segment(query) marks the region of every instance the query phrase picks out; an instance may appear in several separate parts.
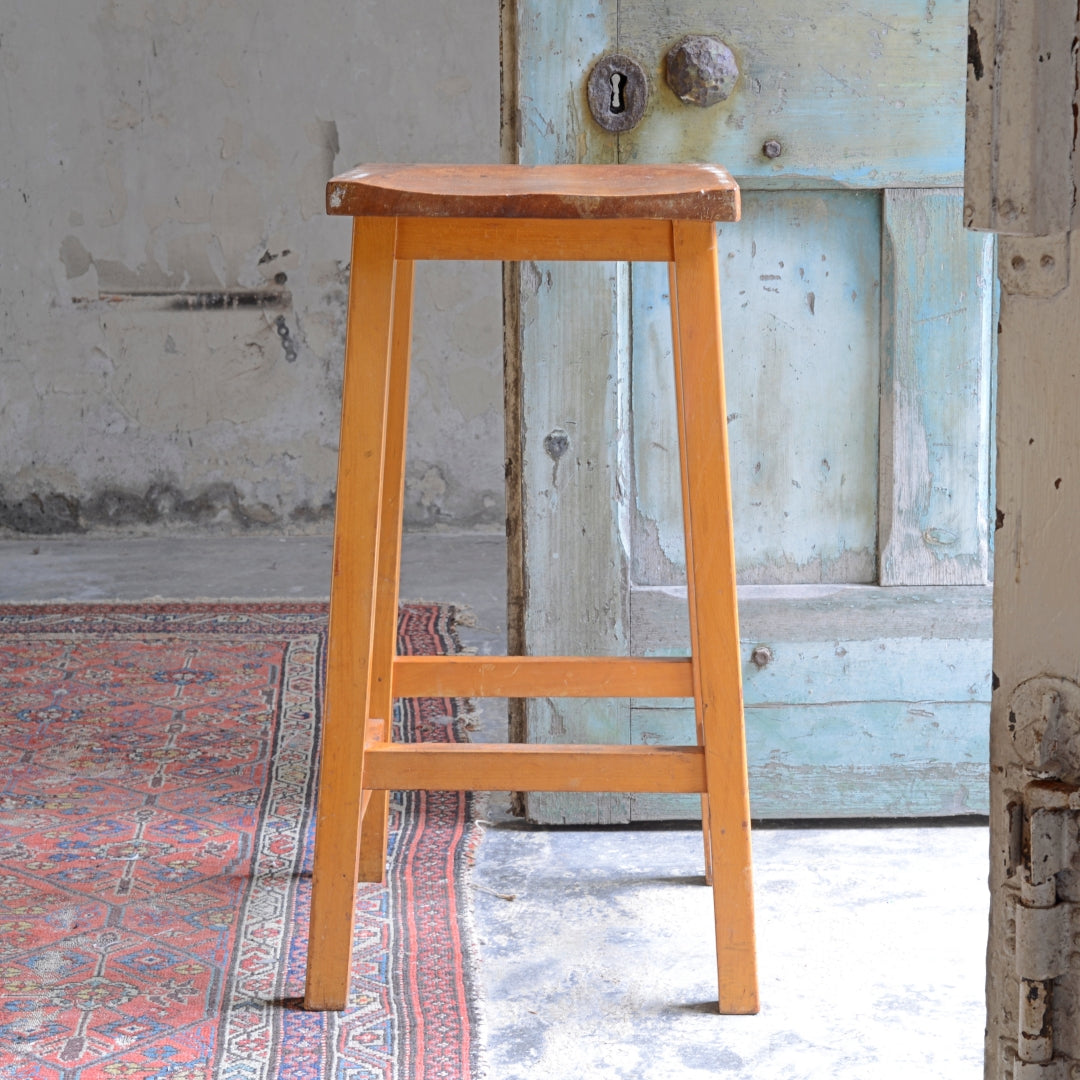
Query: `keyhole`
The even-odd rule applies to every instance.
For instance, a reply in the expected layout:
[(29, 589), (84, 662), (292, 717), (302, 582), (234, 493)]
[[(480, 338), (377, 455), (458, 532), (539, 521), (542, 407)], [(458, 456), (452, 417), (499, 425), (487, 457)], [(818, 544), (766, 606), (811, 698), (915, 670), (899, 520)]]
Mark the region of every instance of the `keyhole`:
[(612, 114), (620, 114), (624, 112), (626, 107), (623, 95), (623, 91), (627, 81), (627, 77), (623, 74), (619, 72), (615, 72), (610, 76), (611, 90), (611, 97), (610, 110)]

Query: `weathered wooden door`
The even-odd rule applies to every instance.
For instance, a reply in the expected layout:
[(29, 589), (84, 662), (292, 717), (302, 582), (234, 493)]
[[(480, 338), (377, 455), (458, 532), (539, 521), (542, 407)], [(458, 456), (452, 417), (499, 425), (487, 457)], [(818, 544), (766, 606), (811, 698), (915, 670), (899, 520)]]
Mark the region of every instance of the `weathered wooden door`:
[[(756, 817), (985, 814), (990, 669), (991, 411), (995, 276), (993, 239), (962, 230), (966, 0), (873, 0), (857, 5), (829, 0), (769, 0), (721, 5), (694, 0), (621, 0), (609, 3), (520, 0), (505, 18), (508, 147), (520, 163), (705, 160), (726, 165), (744, 187), (743, 220), (719, 235), (729, 414), (735, 522), (752, 806)], [(512, 646), (537, 654), (676, 654), (686, 651), (685, 576), (665, 266), (526, 264), (510, 275), (509, 473), (517, 532), (511, 536)], [(514, 735), (529, 741), (688, 742), (694, 738), (690, 702), (551, 700), (515, 712)], [(664, 82), (664, 56), (689, 32), (724, 40), (738, 60), (739, 78), (729, 99), (705, 108), (683, 104)], [(609, 134), (592, 119), (585, 95), (589, 71), (609, 53), (627, 54), (644, 68), (650, 85), (645, 117), (629, 132)], [(530, 795), (527, 814), (539, 821), (619, 821), (695, 815), (693, 798), (615, 795)]]

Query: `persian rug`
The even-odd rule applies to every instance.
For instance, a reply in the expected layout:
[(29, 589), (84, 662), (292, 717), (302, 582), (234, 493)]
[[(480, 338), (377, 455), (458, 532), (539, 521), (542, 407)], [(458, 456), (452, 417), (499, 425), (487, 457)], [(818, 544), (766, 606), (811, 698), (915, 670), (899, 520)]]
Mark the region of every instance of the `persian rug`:
[[(294, 603), (14, 606), (0, 607), (0, 1077), (4, 1080), (317, 1080), (456, 1080), (476, 1074), (472, 985), (464, 884), (477, 841), (467, 794), (442, 792), (394, 793), (388, 884), (359, 886), (349, 1008), (342, 1013), (309, 1013), (302, 1008), (326, 628), (326, 605)], [(463, 704), (445, 698), (398, 702), (394, 737), (404, 740), (465, 740)], [(399, 652), (413, 655), (458, 651), (454, 608), (406, 604), (399, 615)]]

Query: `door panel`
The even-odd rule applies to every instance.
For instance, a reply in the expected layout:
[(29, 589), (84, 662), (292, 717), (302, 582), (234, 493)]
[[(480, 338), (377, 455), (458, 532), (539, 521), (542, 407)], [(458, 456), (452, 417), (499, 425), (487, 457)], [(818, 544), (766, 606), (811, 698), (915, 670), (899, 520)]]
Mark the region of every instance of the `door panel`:
[[(738, 580), (745, 583), (870, 582), (876, 579), (881, 198), (878, 193), (837, 191), (750, 192), (744, 194), (743, 221), (719, 227), (724, 340)], [(641, 263), (633, 267), (632, 410), (635, 491), (632, 547), (634, 584), (659, 585), (686, 582), (666, 267)]]
[[(744, 217), (719, 234), (729, 416), (735, 525), (752, 808), (758, 818), (985, 813), (990, 665), (989, 511), (995, 255), (992, 238), (965, 233), (960, 224), (966, 4), (952, 0), (859, 4), (770, 0), (723, 9), (689, 0), (554, 4), (548, 0), (519, 0), (509, 19), (515, 45), (507, 82), (510, 155), (520, 162), (706, 160), (725, 164), (743, 185)], [(509, 275), (508, 475), (512, 486), (512, 648), (533, 653), (680, 655), (687, 650), (685, 583), (666, 267), (523, 266)], [(693, 742), (695, 724), (687, 701), (560, 701), (516, 707), (513, 735), (529, 741)], [(736, 51), (742, 74), (730, 99), (705, 110), (681, 104), (663, 83), (663, 56), (672, 43), (690, 32), (718, 34)], [(589, 115), (584, 84), (598, 57), (618, 50), (642, 63), (653, 85), (645, 117), (635, 130), (616, 136), (603, 131)], [(696, 801), (656, 796), (537, 795), (525, 801), (533, 820), (594, 822), (694, 815)], [(778, 159), (762, 156), (765, 138), (782, 143)]]
[(991, 401), (995, 316), (995, 243), (992, 235), (968, 232), (962, 227), (962, 193), (958, 190), (892, 189), (884, 192), (882, 257), (883, 301), (881, 432), (881, 542), (880, 581), (881, 585), (984, 584), (990, 575)]

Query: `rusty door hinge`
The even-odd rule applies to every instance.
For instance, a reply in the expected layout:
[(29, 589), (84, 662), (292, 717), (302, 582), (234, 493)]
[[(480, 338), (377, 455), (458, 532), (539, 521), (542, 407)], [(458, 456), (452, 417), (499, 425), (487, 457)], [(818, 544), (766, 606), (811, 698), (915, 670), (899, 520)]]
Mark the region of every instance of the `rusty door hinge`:
[(1020, 892), (1015, 909), (1015, 970), (1019, 980), (1018, 1029), (1012, 1080), (1074, 1080), (1077, 1063), (1054, 1050), (1054, 982), (1068, 971), (1076, 905), (1058, 896), (1058, 874), (1070, 868), (1077, 846), (1080, 811), (1080, 788), (1059, 781), (1037, 780), (1026, 785), (1021, 801), (1010, 805), (1012, 845), (1011, 870), (1020, 876)]

